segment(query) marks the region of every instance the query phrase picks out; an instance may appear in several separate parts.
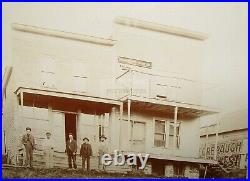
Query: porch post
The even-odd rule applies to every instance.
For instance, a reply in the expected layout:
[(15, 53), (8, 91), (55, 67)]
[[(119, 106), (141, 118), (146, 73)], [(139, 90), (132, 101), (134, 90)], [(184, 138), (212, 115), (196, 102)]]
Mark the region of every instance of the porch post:
[(112, 107), (112, 108), (110, 116), (110, 135), (109, 133), (110, 137), (110, 143), (111, 143), (110, 147), (112, 151), (114, 150), (118, 150), (119, 148), (119, 139), (120, 141), (119, 135), (120, 135), (119, 131), (120, 127), (119, 122), (119, 111), (117, 107)]
[(174, 151), (177, 147), (177, 141), (176, 137), (177, 133), (177, 121), (178, 107), (175, 107), (174, 116), (174, 140), (173, 145), (174, 143)]
[(129, 147), (129, 151), (131, 151), (131, 140), (132, 142), (131, 137), (131, 122), (130, 124), (131, 120), (131, 101), (132, 100), (128, 99), (128, 139)]
[(119, 149), (121, 152), (121, 145), (122, 137), (121, 132), (122, 128), (121, 125), (122, 127), (123, 115), (123, 101), (120, 106), (120, 112), (119, 127)]
[(216, 123), (217, 121), (216, 126), (216, 134), (215, 147), (214, 156), (214, 160), (217, 160), (217, 152), (218, 138), (219, 126), (219, 122), (217, 118), (217, 120)]
[(21, 114), (21, 119), (23, 123), (23, 103), (24, 105), (23, 101), (24, 103), (23, 98), (23, 93), (21, 90), (20, 95), (20, 100), (21, 106), (20, 104)]
[(81, 109), (78, 109), (77, 112), (76, 127), (76, 132), (77, 140), (76, 140), (78, 145), (82, 144), (81, 143), (81, 139), (83, 138), (80, 138), (80, 127), (81, 113)]
[(206, 129), (206, 134), (205, 147), (205, 153), (204, 157), (206, 160), (207, 156), (207, 152), (208, 140), (208, 126)]
[(52, 106), (50, 103), (48, 106), (48, 117), (49, 125), (48, 123), (49, 127), (48, 130), (52, 135), (53, 136), (54, 136), (52, 132), (53, 130), (53, 120), (52, 116), (53, 116), (52, 110)]
[(131, 69), (129, 70), (130, 74), (130, 85), (129, 90), (130, 88), (129, 92), (129, 96), (132, 96), (133, 94), (133, 73)]
[[(19, 137), (17, 129), (19, 127), (20, 123), (22, 124), (24, 122), (23, 109), (24, 102), (23, 97), (24, 97), (23, 95), (23, 91), (21, 91), (20, 94), (20, 103), (19, 114), (18, 114), (20, 117), (20, 121), (15, 120), (14, 125), (16, 133), (14, 133), (15, 135), (15, 137), (13, 138), (18, 139), (14, 141), (17, 141), (19, 138)], [(19, 153), (17, 145), (18, 145), (18, 142), (15, 143), (17, 143), (14, 147), (14, 153), (13, 153), (15, 157), (16, 158), (12, 161), (14, 161), (14, 165), (17, 165), (19, 162), (19, 155), (18, 155)], [(25, 159), (25, 158), (23, 160), (27, 161)], [(9, 160), (9, 155), (8, 158)]]

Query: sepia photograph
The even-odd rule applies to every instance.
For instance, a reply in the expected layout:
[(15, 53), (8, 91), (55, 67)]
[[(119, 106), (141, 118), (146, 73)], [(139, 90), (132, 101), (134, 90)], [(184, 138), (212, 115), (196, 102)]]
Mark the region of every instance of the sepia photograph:
[(248, 3), (182, 2), (70, 2), (25, 2), (3, 2), (2, 7), (2, 178), (123, 178), (193, 178), (197, 179), (212, 178), (248, 178)]

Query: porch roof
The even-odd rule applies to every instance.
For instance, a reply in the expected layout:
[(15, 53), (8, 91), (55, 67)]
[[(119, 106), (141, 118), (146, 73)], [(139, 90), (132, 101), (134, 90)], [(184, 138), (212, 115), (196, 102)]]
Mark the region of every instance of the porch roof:
[[(110, 112), (110, 109), (115, 106), (120, 106), (121, 102), (116, 100), (97, 97), (90, 96), (81, 94), (71, 93), (56, 91), (42, 89), (38, 89), (23, 87), (19, 87), (15, 92), (19, 97), (20, 101), (20, 105), (22, 101), (24, 106), (33, 106), (43, 108), (48, 108), (49, 105), (53, 106), (52, 107), (52, 109), (56, 110), (72, 112), (77, 112), (81, 108), (82, 112), (91, 113), (102, 114), (100, 113)], [(21, 96), (22, 94), (23, 98)]]
[[(162, 115), (166, 116), (174, 117), (174, 111), (175, 107), (178, 107), (178, 119), (192, 119), (207, 115), (218, 113), (217, 109), (204, 106), (200, 105), (191, 104), (166, 100), (153, 98), (149, 98), (137, 96), (126, 96), (121, 99), (124, 103), (128, 101), (129, 98), (131, 101), (131, 109), (134, 110), (148, 112), (153, 112), (153, 113)], [(124, 105), (125, 109), (127, 108), (125, 103)]]

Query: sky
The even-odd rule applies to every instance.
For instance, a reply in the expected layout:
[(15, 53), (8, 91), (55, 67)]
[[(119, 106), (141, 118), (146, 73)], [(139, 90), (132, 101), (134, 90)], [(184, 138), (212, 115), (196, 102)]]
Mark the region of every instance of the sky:
[(248, 10), (247, 3), (3, 3), (3, 10), (2, 14), (3, 18), (3, 40), (2, 71), (6, 65), (11, 65), (11, 58), (9, 38), (11, 35), (10, 26), (13, 22), (77, 33), (90, 35), (108, 38), (112, 36), (114, 18), (118, 16), (130, 17), (162, 24), (179, 27), (206, 33), (210, 36), (206, 44), (205, 54), (203, 62), (203, 81), (217, 85), (215, 91), (211, 91), (216, 97), (216, 101), (212, 100), (209, 96), (204, 96), (204, 103), (210, 105), (216, 104), (217, 107), (222, 108), (222, 113), (247, 112), (248, 104), (248, 41)]

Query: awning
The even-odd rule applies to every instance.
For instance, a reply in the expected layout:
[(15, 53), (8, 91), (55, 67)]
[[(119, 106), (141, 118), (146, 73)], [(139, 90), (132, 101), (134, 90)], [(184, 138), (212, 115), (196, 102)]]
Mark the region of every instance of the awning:
[(60, 111), (77, 112), (80, 108), (83, 113), (90, 114), (102, 114), (108, 112), (110, 112), (111, 108), (117, 106), (118, 108), (121, 104), (121, 102), (116, 100), (108, 99), (97, 97), (88, 96), (79, 94), (72, 93), (68, 93), (56, 91), (28, 88), (20, 87), (14, 92), (18, 95), (21, 105), (21, 101), (24, 106), (26, 106), (44, 108), (48, 108), (49, 104), (53, 108), (51, 109)]
[(217, 109), (210, 108), (205, 106), (190, 104), (178, 102), (164, 100), (160, 99), (150, 98), (135, 96), (127, 96), (122, 98), (122, 100), (125, 104), (124, 103), (124, 108), (127, 109), (127, 105), (126, 103), (130, 98), (131, 102), (131, 110), (139, 111), (148, 112), (154, 113), (155, 115), (159, 114), (168, 117), (174, 117), (174, 111), (175, 107), (178, 107), (178, 119), (192, 119), (207, 115), (218, 113)]

